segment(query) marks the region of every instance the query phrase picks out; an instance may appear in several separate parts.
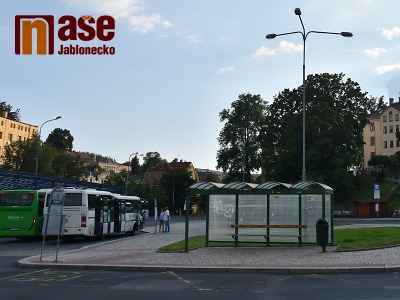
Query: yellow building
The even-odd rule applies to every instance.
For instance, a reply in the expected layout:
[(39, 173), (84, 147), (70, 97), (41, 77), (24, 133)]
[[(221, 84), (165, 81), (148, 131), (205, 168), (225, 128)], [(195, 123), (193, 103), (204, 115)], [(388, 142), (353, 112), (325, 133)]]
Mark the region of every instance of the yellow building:
[(400, 131), (400, 101), (395, 103), (393, 98), (389, 98), (389, 106), (377, 112), (372, 113), (368, 117), (369, 122), (363, 131), (364, 149), (364, 168), (368, 169), (368, 162), (374, 155), (393, 156), (396, 152), (400, 151), (400, 143), (396, 137), (396, 133)]
[(38, 129), (38, 126), (31, 125), (24, 123), (8, 119), (8, 112), (4, 112), (0, 118), (0, 154), (6, 145), (13, 141), (25, 141), (30, 138), (32, 138), (34, 133), (37, 133)]
[(117, 174), (124, 170), (128, 172), (130, 170), (130, 166), (126, 165), (123, 165), (115, 163), (103, 162), (99, 162), (98, 164), (100, 168), (108, 172), (112, 171)]

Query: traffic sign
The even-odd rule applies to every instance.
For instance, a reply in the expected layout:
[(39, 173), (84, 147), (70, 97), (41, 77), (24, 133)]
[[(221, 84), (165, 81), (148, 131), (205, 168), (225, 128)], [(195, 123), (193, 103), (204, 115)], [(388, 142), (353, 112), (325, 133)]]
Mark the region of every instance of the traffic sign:
[(380, 198), (380, 184), (373, 184), (374, 194), (374, 198), (375, 200), (379, 200)]

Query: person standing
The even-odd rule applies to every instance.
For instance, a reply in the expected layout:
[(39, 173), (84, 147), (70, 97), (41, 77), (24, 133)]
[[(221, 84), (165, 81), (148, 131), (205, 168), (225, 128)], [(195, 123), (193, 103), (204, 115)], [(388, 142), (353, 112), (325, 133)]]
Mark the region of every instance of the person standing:
[(166, 205), (164, 215), (164, 228), (165, 226), (164, 232), (169, 232), (170, 230), (170, 213), (168, 208)]
[(159, 216), (159, 232), (163, 232), (164, 230), (164, 216), (165, 212), (164, 208), (161, 208), (161, 210)]

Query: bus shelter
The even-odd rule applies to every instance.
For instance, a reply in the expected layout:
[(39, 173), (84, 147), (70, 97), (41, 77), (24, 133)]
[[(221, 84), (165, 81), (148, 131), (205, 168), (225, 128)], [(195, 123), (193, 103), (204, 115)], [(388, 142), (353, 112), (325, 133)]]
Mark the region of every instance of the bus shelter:
[[(258, 184), (239, 182), (224, 184), (208, 182), (198, 182), (188, 188), (186, 200), (187, 208), (192, 195), (205, 195), (207, 204), (206, 225), (206, 246), (211, 242), (235, 242), (236, 247), (239, 243), (294, 243), (301, 245), (303, 243), (316, 244), (316, 222), (322, 218), (327, 220), (328, 224), (333, 225), (333, 189), (325, 184), (314, 182), (300, 182), (293, 185), (279, 182), (269, 182)], [(329, 226), (328, 243), (333, 245), (333, 227)]]

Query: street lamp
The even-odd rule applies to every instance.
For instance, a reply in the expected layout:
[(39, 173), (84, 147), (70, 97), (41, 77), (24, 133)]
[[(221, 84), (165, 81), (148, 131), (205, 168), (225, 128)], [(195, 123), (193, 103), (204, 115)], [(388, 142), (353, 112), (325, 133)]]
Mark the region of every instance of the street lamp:
[(37, 176), (38, 172), (38, 166), (39, 158), (40, 148), (40, 144), (41, 132), (43, 125), (49, 122), (57, 120), (61, 118), (61, 116), (56, 117), (56, 118), (45, 121), (40, 127), (40, 128), (38, 136), (38, 146), (36, 160), (35, 173)]
[(304, 25), (301, 16), (301, 12), (300, 8), (294, 9), (295, 15), (299, 16), (300, 21), (303, 29), (303, 31), (299, 31), (277, 34), (273, 33), (271, 34), (267, 34), (266, 37), (268, 39), (273, 39), (278, 36), (289, 35), (298, 33), (302, 35), (303, 41), (303, 95), (302, 108), (303, 130), (302, 134), (303, 136), (302, 141), (303, 139), (302, 152), (302, 181), (306, 181), (306, 175), (305, 152), (305, 106), (306, 102), (305, 93), (305, 59), (306, 45), (306, 41), (308, 34), (313, 33), (340, 35), (344, 37), (351, 37), (354, 35), (350, 32), (336, 32), (314, 31), (309, 31), (306, 33)]
[(124, 194), (128, 195), (128, 187), (129, 179), (128, 181), (129, 171), (129, 166), (131, 166), (131, 172), (132, 170), (132, 165), (131, 160), (132, 156), (136, 155), (143, 156), (145, 155), (141, 154), (138, 154), (138, 152), (134, 153), (133, 153), (129, 156), (128, 163), (128, 168), (126, 178), (126, 193)]

